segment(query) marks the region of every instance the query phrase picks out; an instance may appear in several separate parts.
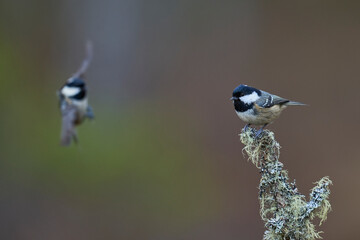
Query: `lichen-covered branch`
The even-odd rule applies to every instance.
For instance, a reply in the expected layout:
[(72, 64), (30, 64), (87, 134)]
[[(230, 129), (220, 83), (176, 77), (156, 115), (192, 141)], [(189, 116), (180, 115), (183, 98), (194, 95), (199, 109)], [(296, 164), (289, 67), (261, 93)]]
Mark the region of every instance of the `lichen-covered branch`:
[(328, 212), (332, 209), (328, 200), (330, 193), (329, 187), (332, 183), (328, 177), (323, 177), (310, 192), (310, 199), (307, 203), (305, 196), (299, 193), (295, 181), (290, 184), (287, 170), (283, 170), (283, 165), (279, 160), (280, 150), (280, 146), (274, 137), (274, 133), (268, 130), (264, 130), (261, 138), (255, 138), (255, 130), (249, 127), (246, 131), (242, 131), (240, 135), (240, 140), (245, 146), (243, 150), (248, 156), (250, 161), (260, 170), (261, 176), (259, 188), (260, 214), (262, 219), (265, 223), (266, 230), (263, 239), (266, 240), (312, 240), (321, 238), (320, 232), (315, 230), (315, 226), (311, 221), (316, 217), (320, 217), (320, 224), (326, 220)]

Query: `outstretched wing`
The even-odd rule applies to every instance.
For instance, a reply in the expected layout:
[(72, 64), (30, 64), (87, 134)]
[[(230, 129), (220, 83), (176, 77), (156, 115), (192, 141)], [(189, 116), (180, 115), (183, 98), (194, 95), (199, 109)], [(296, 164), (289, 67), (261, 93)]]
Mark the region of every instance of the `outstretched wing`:
[(278, 96), (267, 93), (268, 92), (261, 91), (261, 95), (262, 94), (258, 100), (255, 103), (259, 106), (263, 108), (269, 108), (275, 105), (282, 105), (287, 103), (290, 101), (287, 99), (285, 99)]
[(61, 140), (61, 145), (65, 146), (69, 146), (71, 144), (71, 140), (74, 139), (76, 140), (75, 122), (76, 118), (76, 106), (72, 105), (65, 102), (61, 104), (62, 121)]

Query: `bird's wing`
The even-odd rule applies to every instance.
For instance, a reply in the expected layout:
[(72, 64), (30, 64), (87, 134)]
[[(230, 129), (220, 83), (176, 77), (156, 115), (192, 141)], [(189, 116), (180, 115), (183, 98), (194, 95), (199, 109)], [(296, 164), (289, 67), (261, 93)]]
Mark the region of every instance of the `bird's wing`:
[(93, 112), (92, 107), (89, 105), (88, 104), (86, 111), (86, 117), (90, 119), (94, 119), (95, 117), (94, 113)]
[(275, 105), (282, 105), (287, 103), (290, 101), (287, 99), (285, 99), (275, 95), (273, 95), (269, 93), (262, 91), (261, 90), (261, 95), (260, 97), (255, 103), (259, 106), (263, 108), (269, 108)]
[(75, 123), (76, 117), (76, 107), (73, 105), (69, 104), (65, 102), (66, 103), (62, 103), (61, 107), (62, 119), (61, 141), (61, 145), (65, 146), (69, 146), (73, 138), (76, 139)]

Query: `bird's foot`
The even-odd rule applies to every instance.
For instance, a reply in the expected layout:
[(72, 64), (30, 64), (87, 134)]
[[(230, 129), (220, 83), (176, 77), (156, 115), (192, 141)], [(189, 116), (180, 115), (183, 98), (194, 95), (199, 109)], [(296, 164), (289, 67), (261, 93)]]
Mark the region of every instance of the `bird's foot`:
[(245, 133), (248, 129), (250, 125), (251, 124), (246, 124), (243, 130), (244, 130)]
[(263, 129), (268, 125), (266, 124), (258, 130), (255, 135), (255, 138), (261, 138), (262, 137)]
[(260, 128), (257, 132), (256, 130), (255, 138), (258, 139), (256, 138), (261, 138), (262, 137), (263, 129), (264, 128)]

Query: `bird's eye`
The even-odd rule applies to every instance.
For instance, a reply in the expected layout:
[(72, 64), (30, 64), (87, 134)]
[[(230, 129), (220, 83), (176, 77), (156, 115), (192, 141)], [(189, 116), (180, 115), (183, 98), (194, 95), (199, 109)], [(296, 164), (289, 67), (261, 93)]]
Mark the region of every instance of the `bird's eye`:
[(240, 93), (240, 97), (244, 96), (244, 93)]

